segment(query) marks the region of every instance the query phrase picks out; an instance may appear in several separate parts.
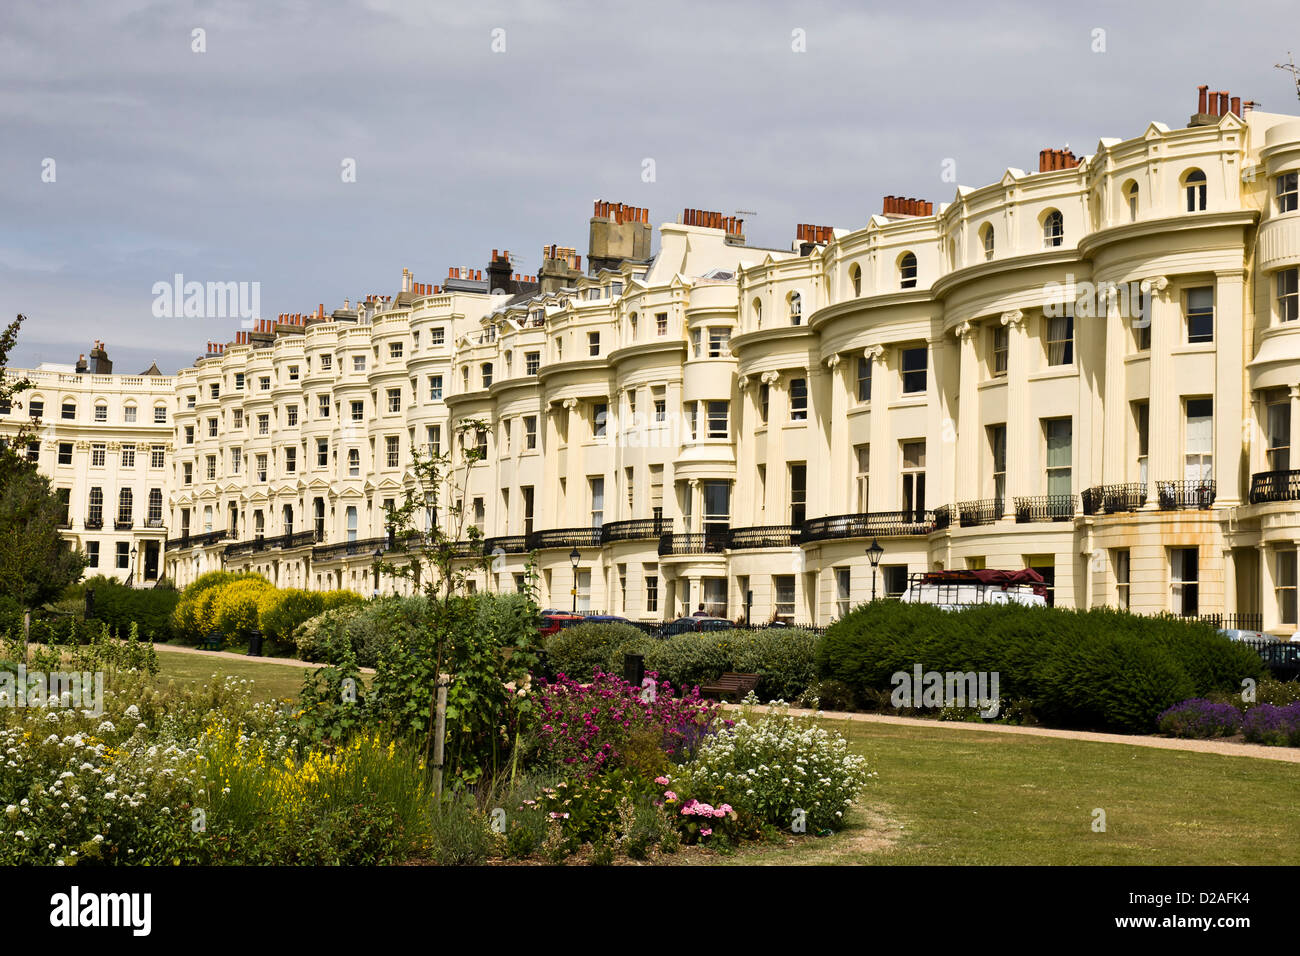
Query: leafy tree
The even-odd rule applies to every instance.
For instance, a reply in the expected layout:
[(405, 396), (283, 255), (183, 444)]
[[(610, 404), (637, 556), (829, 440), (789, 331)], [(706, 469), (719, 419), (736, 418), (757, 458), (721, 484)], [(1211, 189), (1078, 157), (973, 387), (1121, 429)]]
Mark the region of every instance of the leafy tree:
[[(0, 445), (0, 593), (12, 598), (25, 608), (36, 608), (59, 596), (66, 587), (79, 579), (86, 565), (82, 552), (72, 550), (60, 534), (59, 527), (64, 520), (64, 506), (36, 465), (17, 452), (33, 439), (37, 418), (25, 422)], [(9, 403), (17, 407), (15, 397), (33, 386), (26, 378), (13, 378), (6, 367), (10, 351), (16, 343), (19, 329), (26, 317), (19, 315), (0, 335), (0, 404)]]

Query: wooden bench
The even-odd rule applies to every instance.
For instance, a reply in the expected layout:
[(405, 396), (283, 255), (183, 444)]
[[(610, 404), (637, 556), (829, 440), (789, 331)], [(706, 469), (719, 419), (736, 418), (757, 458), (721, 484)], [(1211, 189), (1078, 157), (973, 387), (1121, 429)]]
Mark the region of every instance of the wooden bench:
[(705, 685), (701, 686), (701, 694), (706, 697), (716, 697), (723, 700), (732, 695), (737, 699), (743, 698), (751, 691), (755, 691), (761, 679), (759, 674), (726, 672), (715, 681)]
[(201, 649), (218, 651), (222, 649), (223, 641), (223, 636), (216, 632), (210, 632), (202, 637), (198, 646)]

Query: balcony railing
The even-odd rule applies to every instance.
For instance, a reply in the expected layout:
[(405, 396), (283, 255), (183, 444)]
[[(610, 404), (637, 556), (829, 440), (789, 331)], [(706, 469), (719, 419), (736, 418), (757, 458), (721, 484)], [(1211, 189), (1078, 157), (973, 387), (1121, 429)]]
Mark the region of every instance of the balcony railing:
[(227, 539), (228, 533), (224, 530), (220, 530), (197, 535), (182, 534), (179, 538), (168, 539), (165, 544), (165, 550), (187, 549), (193, 547), (209, 547)]
[(660, 537), (657, 553), (661, 556), (707, 554), (722, 553), (727, 547), (728, 531), (720, 530), (703, 533), (666, 533)]
[(132, 528), (134, 523), (132, 519), (126, 519), (118, 518), (114, 523), (115, 530), (128, 530)]
[(993, 524), (1000, 520), (1004, 512), (1005, 506), (1004, 498), (988, 499), (958, 502), (956, 506), (960, 527), (972, 527)]
[(1139, 482), (1095, 486), (1084, 491), (1082, 495), (1082, 507), (1084, 515), (1111, 514), (1139, 511), (1145, 503), (1147, 495), (1147, 485)]
[(506, 554), (528, 553), (526, 535), (514, 535), (512, 536), (501, 536), (485, 539), (483, 543), (483, 550), (485, 554), (491, 555), (499, 551)]
[(934, 511), (914, 510), (850, 514), (807, 519), (802, 523), (800, 540), (804, 543), (821, 540), (851, 538), (865, 538), (922, 535), (929, 534), (935, 528), (935, 516)]
[(1214, 613), (1198, 615), (1197, 619), (1210, 624), (1217, 628), (1259, 631), (1263, 631), (1263, 615), (1259, 613), (1247, 613), (1225, 614)]
[(313, 549), (313, 561), (325, 561), (336, 560), (343, 557), (362, 556), (371, 557), (376, 549), (383, 551), (387, 549), (388, 537), (374, 537), (363, 539), (358, 539), (317, 546)]
[(726, 548), (735, 550), (767, 548), (787, 548), (798, 544), (800, 540), (800, 529), (794, 525), (775, 525), (729, 529)]
[(1017, 523), (1057, 521), (1067, 521), (1072, 520), (1077, 510), (1076, 503), (1077, 496), (1071, 494), (1022, 497), (1018, 496), (1014, 498), (1014, 508)]
[(546, 549), (569, 548), (595, 548), (601, 546), (601, 527), (580, 527), (576, 528), (554, 529), (536, 531), (526, 537), (526, 547), (528, 551)]
[(1185, 510), (1207, 510), (1213, 506), (1216, 495), (1215, 481), (1211, 479), (1199, 480), (1160, 481), (1156, 483), (1157, 497), (1160, 509), (1164, 511)]
[(1249, 497), (1250, 504), (1292, 501), (1300, 500), (1300, 470), (1281, 470), (1257, 473), (1252, 475)]
[(605, 523), (601, 530), (601, 542), (605, 544), (622, 541), (656, 539), (671, 531), (672, 519), (661, 518), (635, 519)]
[(951, 526), (953, 514), (953, 507), (950, 505), (943, 505), (934, 509), (935, 520), (933, 530), (938, 531), (947, 529)]
[(88, 530), (99, 530), (103, 528), (103, 521), (102, 517), (89, 517), (84, 520), (84, 527)]

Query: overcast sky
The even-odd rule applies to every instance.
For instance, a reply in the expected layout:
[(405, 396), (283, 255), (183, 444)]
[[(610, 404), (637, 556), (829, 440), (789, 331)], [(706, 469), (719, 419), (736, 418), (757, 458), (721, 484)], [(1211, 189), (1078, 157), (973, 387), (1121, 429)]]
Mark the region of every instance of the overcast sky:
[[(1270, 111), (1300, 113), (1291, 76), (1272, 67), (1300, 44), (1293, 3), (1033, 3), (519, 2), (88, 0), (84, 2), (5, 2), (0, 8), (0, 317), (29, 316), (13, 365), (73, 361), (97, 337), (105, 340), (118, 371), (137, 372), (155, 360), (166, 373), (191, 364), (207, 340), (230, 340), (239, 320), (153, 317), (154, 284), (181, 272), (187, 281), (260, 282), (261, 315), (339, 307), (345, 298), (398, 291), (402, 267), (438, 284), (451, 264), (484, 268), (493, 247), (520, 254), (520, 272), (536, 273), (546, 242), (585, 248), (593, 199), (648, 206), (653, 224), (673, 220), (687, 206), (745, 215), (750, 244), (788, 247), (798, 221), (859, 229), (889, 193), (949, 202), (956, 188), (941, 179), (944, 159), (955, 160), (958, 183), (975, 187), (996, 180), (1009, 165), (1034, 170), (1040, 148), (1067, 146), (1083, 156), (1104, 136), (1133, 138), (1152, 120), (1185, 126), (1201, 83), (1259, 101)], [(203, 29), (206, 52), (194, 52), (193, 30)], [(355, 182), (343, 182), (344, 161), (355, 160)], [(643, 181), (644, 160), (654, 160), (654, 181)]]

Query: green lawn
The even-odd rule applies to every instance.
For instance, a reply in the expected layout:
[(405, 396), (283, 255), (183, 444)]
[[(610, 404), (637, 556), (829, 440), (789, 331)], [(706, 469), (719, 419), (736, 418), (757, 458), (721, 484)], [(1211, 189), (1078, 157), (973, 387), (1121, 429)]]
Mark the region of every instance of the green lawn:
[[(735, 856), (694, 856), (689, 862), (770, 864), (1166, 864), (1171, 865), (1300, 864), (1300, 826), (1292, 807), (1300, 787), (1300, 766), (1284, 762), (1033, 736), (871, 723), (826, 721), (844, 734), (877, 774), (841, 832), (828, 838), (792, 837), (783, 844), (748, 848)], [(161, 680), (205, 681), (214, 673), (252, 679), (258, 699), (295, 697), (311, 665), (228, 659), (187, 654), (157, 645)], [(1105, 810), (1106, 833), (1093, 831), (1093, 810)]]
[[(827, 721), (847, 736), (878, 774), (842, 832), (828, 839), (800, 838), (783, 847), (761, 848), (729, 859), (739, 863), (950, 864), (1189, 865), (1300, 864), (1300, 827), (1292, 807), (1300, 789), (1300, 766), (1267, 760), (1038, 737), (889, 725)], [(1107, 832), (1093, 832), (1093, 810), (1105, 810)]]
[(253, 698), (263, 701), (284, 698), (296, 698), (301, 689), (304, 677), (321, 666), (295, 661), (276, 662), (272, 660), (253, 658), (237, 660), (181, 651), (164, 644), (155, 644), (159, 667), (158, 679), (163, 682), (174, 680), (180, 683), (201, 683), (210, 680), (214, 674), (248, 679), (253, 681)]

